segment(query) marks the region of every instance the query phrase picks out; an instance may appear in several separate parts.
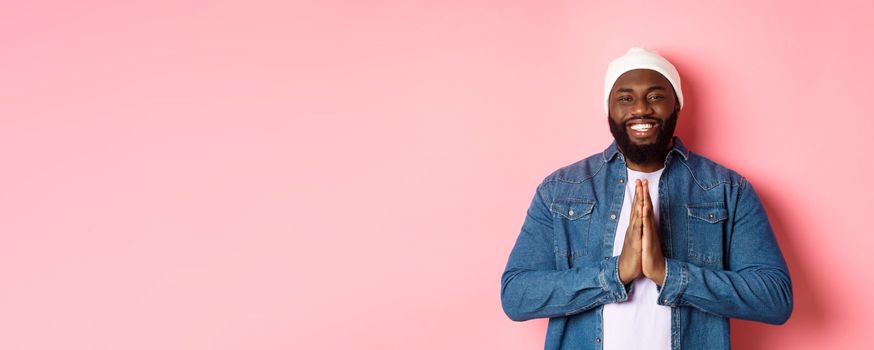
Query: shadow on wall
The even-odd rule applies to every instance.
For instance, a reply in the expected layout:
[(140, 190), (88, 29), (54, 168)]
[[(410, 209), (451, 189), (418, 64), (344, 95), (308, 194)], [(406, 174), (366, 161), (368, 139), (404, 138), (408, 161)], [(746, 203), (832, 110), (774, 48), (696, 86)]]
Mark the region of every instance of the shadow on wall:
[(681, 87), (683, 94), (684, 104), (678, 118), (675, 135), (679, 137), (687, 148), (693, 151), (698, 143), (698, 139), (699, 131), (697, 127), (698, 123), (695, 119), (699, 115), (696, 102), (698, 99), (698, 87), (693, 74), (688, 74), (679, 60), (669, 55), (664, 56), (673, 63), (681, 73)]
[[(772, 204), (782, 202), (776, 199), (783, 196), (779, 190), (756, 184), (755, 179), (750, 179), (766, 210), (771, 224), (788, 266), (793, 285), (794, 307), (791, 317), (785, 325), (778, 326), (757, 322), (731, 319), (731, 327), (732, 347), (738, 349), (765, 350), (782, 338), (786, 338), (791, 334), (815, 332), (821, 329), (829, 320), (826, 310), (821, 306), (815, 284), (811, 282), (806, 273), (809, 261), (795, 249), (791, 237), (804, 234), (804, 228), (795, 226), (791, 218), (800, 214), (788, 212), (789, 208), (782, 208)], [(697, 126), (706, 115), (700, 113), (695, 102), (702, 93), (701, 86), (697, 82), (698, 72), (686, 68), (699, 65), (683, 65), (683, 56), (664, 55), (683, 73), (682, 80), (685, 105), (682, 110), (675, 134), (679, 136), (690, 150), (696, 150), (699, 143), (707, 135), (701, 135)]]
[(770, 204), (781, 202), (770, 198), (775, 198), (780, 195), (775, 191), (759, 186), (755, 189), (760, 197), (768, 214), (771, 224), (788, 265), (793, 285), (794, 303), (793, 312), (788, 322), (780, 327), (756, 322), (737, 320), (732, 320), (731, 328), (732, 336), (732, 347), (740, 349), (766, 349), (775, 342), (768, 339), (775, 338), (784, 338), (791, 334), (816, 332), (829, 322), (829, 316), (826, 309), (822, 307), (817, 289), (819, 287), (808, 278), (807, 269), (810, 259), (806, 259), (793, 245), (792, 236), (803, 234), (803, 228), (796, 226), (791, 218), (797, 215), (788, 213), (782, 208)]

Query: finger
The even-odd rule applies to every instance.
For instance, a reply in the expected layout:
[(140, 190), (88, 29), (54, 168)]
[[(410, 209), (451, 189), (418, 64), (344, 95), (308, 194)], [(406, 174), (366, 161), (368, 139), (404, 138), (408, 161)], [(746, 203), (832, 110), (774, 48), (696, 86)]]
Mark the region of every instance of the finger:
[(644, 179), (642, 183), (642, 198), (643, 202), (642, 211), (642, 234), (644, 237), (645, 242), (649, 240), (647, 236), (652, 232), (652, 206), (649, 195), (648, 180)]
[(643, 210), (645, 205), (644, 196), (644, 189), (643, 180), (640, 180), (641, 185), (640, 194), (640, 200), (636, 205), (638, 208), (640, 217), (643, 218), (645, 214), (644, 215), (644, 210)]
[(648, 186), (648, 180), (644, 180), (643, 198), (645, 202), (644, 217), (642, 224), (643, 245), (648, 248), (657, 249), (658, 243), (659, 241), (657, 229), (655, 227), (655, 221), (653, 207)]
[(642, 198), (640, 191), (641, 187), (637, 180), (635, 182), (635, 193), (632, 202), (631, 207), (631, 211), (629, 223), (629, 227), (633, 228), (635, 227), (639, 227), (640, 223), (639, 216), (639, 207), (638, 203)]
[(642, 208), (641, 213), (642, 211), (641, 220), (642, 233), (644, 237), (648, 235), (650, 230), (651, 230), (651, 218), (650, 211), (643, 208)]
[(643, 220), (643, 223), (641, 233), (641, 243), (643, 251), (645, 252), (649, 250), (648, 248), (651, 238), (651, 231), (649, 227), (650, 226), (646, 224), (646, 220)]
[(642, 219), (646, 217), (645, 208), (645, 195), (646, 187), (643, 180), (639, 180), (640, 186), (640, 200), (638, 203), (639, 217)]
[(633, 216), (630, 219), (628, 228), (626, 230), (626, 242), (630, 244), (632, 243), (640, 237), (641, 232), (640, 228), (641, 224), (639, 219)]
[(635, 194), (631, 206), (631, 211), (629, 219), (629, 225), (626, 231), (626, 240), (630, 243), (640, 239), (642, 222), (640, 215), (641, 211), (639, 203), (643, 200), (642, 191), (642, 187), (639, 180), (635, 180)]
[(660, 239), (658, 233), (658, 229), (656, 226), (656, 219), (652, 202), (650, 193), (647, 190), (645, 197), (647, 203), (647, 207), (646, 211), (647, 215), (644, 225), (646, 233), (649, 237), (649, 240), (653, 246), (653, 249), (659, 249)]
[(645, 204), (645, 208), (648, 212), (652, 210), (652, 205), (648, 184), (648, 180), (644, 180), (643, 187), (643, 199)]
[(642, 199), (642, 185), (641, 181), (639, 179), (635, 180), (635, 195), (634, 199), (635, 203)]
[(641, 244), (644, 256), (648, 256), (652, 252), (653, 246), (656, 238), (654, 236), (655, 231), (653, 228), (653, 223), (650, 218), (645, 218), (642, 220), (641, 239)]
[(650, 216), (646, 216), (640, 219), (641, 232), (641, 235), (645, 238), (651, 234), (652, 232), (652, 219)]
[(643, 198), (644, 208), (647, 209), (652, 209), (652, 199), (649, 195), (649, 180), (643, 180)]

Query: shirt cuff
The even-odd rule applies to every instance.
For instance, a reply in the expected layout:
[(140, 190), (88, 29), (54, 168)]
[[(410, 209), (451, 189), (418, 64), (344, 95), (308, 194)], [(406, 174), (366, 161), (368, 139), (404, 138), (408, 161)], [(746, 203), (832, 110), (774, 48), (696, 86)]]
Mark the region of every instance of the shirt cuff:
[(671, 307), (679, 306), (682, 295), (686, 288), (688, 283), (688, 268), (687, 263), (672, 259), (666, 258), (666, 266), (665, 279), (662, 285), (659, 289), (659, 296), (657, 302), (659, 305), (663, 305)]
[(622, 302), (627, 300), (630, 292), (633, 288), (626, 288), (619, 277), (619, 256), (614, 256), (606, 259), (602, 262), (601, 271), (599, 278), (602, 287), (612, 300), (614, 302)]

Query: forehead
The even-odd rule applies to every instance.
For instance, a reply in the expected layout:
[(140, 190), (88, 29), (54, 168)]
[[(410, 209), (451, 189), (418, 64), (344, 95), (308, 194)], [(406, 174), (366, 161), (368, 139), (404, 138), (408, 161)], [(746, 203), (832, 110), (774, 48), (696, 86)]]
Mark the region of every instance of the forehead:
[(666, 88), (672, 87), (669, 81), (661, 74), (653, 70), (647, 69), (636, 69), (623, 73), (615, 82), (612, 91), (615, 91), (621, 88), (641, 88), (645, 89), (654, 86), (661, 86), (669, 90), (673, 90)]

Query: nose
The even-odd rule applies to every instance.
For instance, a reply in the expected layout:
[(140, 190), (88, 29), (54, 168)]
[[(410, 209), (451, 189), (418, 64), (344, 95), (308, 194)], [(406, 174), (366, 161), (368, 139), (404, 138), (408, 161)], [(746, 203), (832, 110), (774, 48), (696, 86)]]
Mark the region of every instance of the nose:
[(649, 103), (647, 103), (646, 98), (640, 98), (635, 100), (630, 113), (634, 116), (646, 116), (652, 114), (652, 109)]

